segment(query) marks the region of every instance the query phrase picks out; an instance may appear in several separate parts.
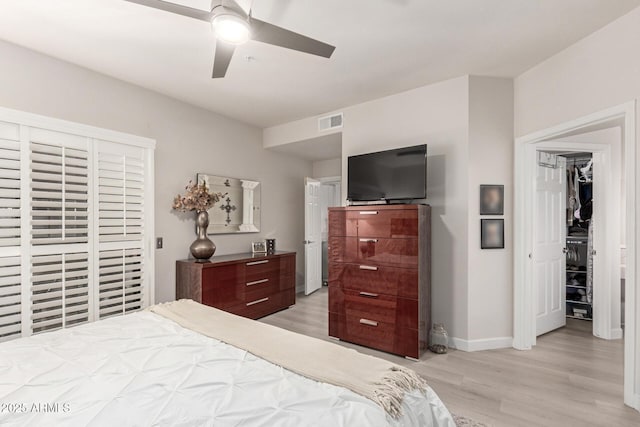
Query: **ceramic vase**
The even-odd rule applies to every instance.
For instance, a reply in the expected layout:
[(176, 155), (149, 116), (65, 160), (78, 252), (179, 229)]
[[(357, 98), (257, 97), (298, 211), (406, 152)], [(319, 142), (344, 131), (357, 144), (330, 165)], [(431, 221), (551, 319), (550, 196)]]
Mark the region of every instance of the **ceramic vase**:
[(196, 240), (191, 244), (190, 249), (191, 253), (196, 260), (201, 261), (205, 261), (211, 258), (215, 252), (216, 248), (215, 244), (207, 237), (207, 228), (209, 224), (209, 216), (207, 211), (201, 211), (197, 213), (196, 221), (198, 236)]

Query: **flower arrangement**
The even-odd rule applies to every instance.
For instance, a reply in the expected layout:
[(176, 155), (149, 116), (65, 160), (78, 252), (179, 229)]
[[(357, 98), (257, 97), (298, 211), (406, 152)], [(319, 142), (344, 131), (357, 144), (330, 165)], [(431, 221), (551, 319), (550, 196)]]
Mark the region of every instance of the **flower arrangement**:
[(179, 194), (174, 198), (173, 209), (185, 212), (187, 211), (206, 212), (225, 195), (219, 192), (215, 193), (209, 192), (205, 182), (199, 185), (189, 180), (189, 184), (185, 187), (186, 191), (183, 196)]

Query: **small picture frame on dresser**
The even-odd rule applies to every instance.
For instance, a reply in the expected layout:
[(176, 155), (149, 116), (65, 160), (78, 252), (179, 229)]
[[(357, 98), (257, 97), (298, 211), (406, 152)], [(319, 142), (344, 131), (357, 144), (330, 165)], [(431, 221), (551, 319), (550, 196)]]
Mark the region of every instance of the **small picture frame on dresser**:
[(256, 242), (252, 242), (252, 253), (255, 254), (266, 254), (267, 250), (265, 241), (258, 241)]

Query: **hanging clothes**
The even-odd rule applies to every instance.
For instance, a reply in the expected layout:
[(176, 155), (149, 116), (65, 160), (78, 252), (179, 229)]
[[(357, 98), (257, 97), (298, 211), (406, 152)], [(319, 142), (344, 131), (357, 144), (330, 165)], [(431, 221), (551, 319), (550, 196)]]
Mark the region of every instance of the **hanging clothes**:
[(579, 198), (580, 180), (579, 182), (580, 172), (579, 170), (574, 164), (573, 169), (573, 178), (575, 198), (574, 209), (574, 215), (576, 219), (580, 220), (580, 213), (579, 213), (581, 205), (580, 196)]
[(574, 180), (573, 167), (568, 165), (566, 170), (567, 176), (568, 191), (567, 192), (567, 225), (569, 226), (573, 225), (574, 213), (576, 209), (577, 197), (577, 193), (576, 188), (574, 184)]
[(579, 219), (582, 221), (587, 221), (591, 219), (593, 211), (592, 202), (592, 182), (580, 182), (579, 197), (581, 202), (581, 206), (579, 210)]

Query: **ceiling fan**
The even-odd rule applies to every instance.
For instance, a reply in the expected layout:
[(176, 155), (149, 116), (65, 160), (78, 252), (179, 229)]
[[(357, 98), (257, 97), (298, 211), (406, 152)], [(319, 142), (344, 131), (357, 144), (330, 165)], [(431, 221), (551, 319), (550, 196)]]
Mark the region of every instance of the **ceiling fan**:
[(216, 36), (216, 45), (212, 78), (224, 78), (236, 46), (252, 40), (286, 48), (326, 58), (330, 58), (335, 49), (333, 46), (257, 19), (251, 16), (251, 8), (247, 14), (234, 0), (219, 0), (213, 3), (211, 11), (205, 11), (175, 3), (161, 0), (125, 0), (130, 2), (154, 8), (192, 18), (210, 22)]

